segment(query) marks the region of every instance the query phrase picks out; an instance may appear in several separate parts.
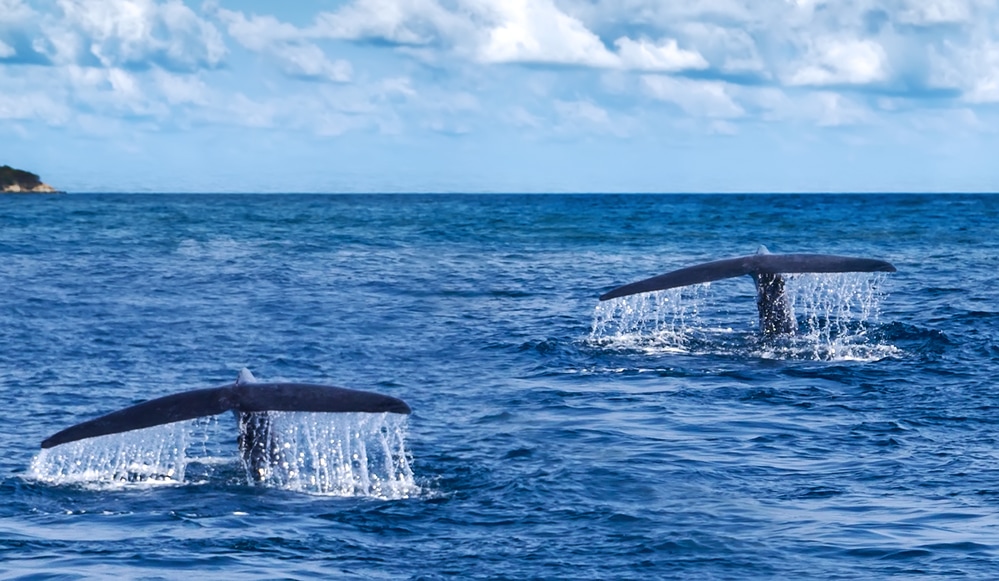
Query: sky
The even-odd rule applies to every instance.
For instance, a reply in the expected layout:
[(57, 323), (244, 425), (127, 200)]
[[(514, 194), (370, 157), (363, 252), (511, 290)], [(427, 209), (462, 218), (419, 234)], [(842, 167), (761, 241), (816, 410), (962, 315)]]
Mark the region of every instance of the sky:
[(39, 173), (46, 183), (71, 192), (900, 192), (999, 191), (999, 0), (355, 0), (306, 2), (141, 0), (0, 0), (0, 163)]

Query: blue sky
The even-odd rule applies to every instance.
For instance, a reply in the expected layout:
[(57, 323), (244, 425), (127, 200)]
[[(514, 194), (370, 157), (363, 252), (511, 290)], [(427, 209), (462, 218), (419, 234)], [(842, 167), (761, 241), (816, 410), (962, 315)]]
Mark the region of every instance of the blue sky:
[(999, 4), (993, 0), (355, 0), (304, 3), (156, 0), (0, 0), (0, 162), (39, 173), (45, 181), (68, 191), (472, 191), (665, 191), (999, 191)]

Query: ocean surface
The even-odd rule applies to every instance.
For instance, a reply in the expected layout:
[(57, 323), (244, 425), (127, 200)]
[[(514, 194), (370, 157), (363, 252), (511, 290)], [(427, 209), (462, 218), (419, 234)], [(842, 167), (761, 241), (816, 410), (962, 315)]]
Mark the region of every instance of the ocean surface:
[[(967, 195), (549, 195), (121, 195), (0, 196), (0, 450), (0, 578), (7, 579), (314, 579), (773, 579), (998, 578), (999, 565), (999, 198)], [(260, 380), (323, 383), (393, 395), (412, 406), (412, 415), (280, 413), (286, 460), (261, 484), (249, 480), (238, 456), (236, 420), (229, 414), (40, 449), (40, 441), (65, 427), (154, 397), (231, 383), (244, 367)], [(708, 260), (755, 253), (761, 243), (775, 253), (813, 252), (880, 258), (894, 263), (897, 273), (791, 275), (787, 287), (799, 327), (794, 337), (763, 339), (758, 332), (754, 286), (749, 276), (599, 303), (598, 296), (616, 286)]]

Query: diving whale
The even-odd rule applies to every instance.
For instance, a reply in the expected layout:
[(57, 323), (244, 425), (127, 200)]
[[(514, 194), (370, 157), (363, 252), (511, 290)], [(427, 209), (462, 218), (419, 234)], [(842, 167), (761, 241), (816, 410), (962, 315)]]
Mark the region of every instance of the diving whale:
[(688, 267), (618, 287), (600, 296), (601, 302), (630, 295), (710, 282), (722, 279), (748, 275), (753, 277), (756, 286), (760, 328), (763, 334), (769, 336), (793, 334), (797, 328), (786, 297), (783, 274), (802, 273), (887, 272), (895, 272), (896, 268), (890, 263), (882, 260), (818, 254), (770, 254), (766, 247), (761, 245), (756, 254), (704, 263)]
[(354, 412), (410, 414), (411, 408), (400, 399), (375, 393), (324, 385), (297, 383), (258, 383), (249, 370), (244, 368), (233, 383), (217, 387), (189, 391), (162, 397), (131, 406), (67, 428), (44, 440), (40, 445), (44, 449), (84, 439), (125, 432), (232, 411), (236, 415), (239, 426), (238, 442), (244, 466), (254, 479), (260, 480), (273, 462), (273, 445), (268, 412), (275, 411), (322, 412)]

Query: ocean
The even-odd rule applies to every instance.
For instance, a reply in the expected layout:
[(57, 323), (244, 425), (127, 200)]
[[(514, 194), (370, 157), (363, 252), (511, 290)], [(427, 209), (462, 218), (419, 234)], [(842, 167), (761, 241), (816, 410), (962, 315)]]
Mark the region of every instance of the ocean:
[[(190, 579), (772, 579), (997, 578), (999, 562), (999, 198), (973, 195), (81, 195), (0, 197), (0, 388), (5, 418), (0, 433), (0, 579)], [(229, 414), (40, 449), (40, 441), (71, 425), (154, 397), (230, 383), (244, 367), (260, 380), (323, 383), (386, 394), (408, 402), (412, 415), (282, 413), (288, 460), (261, 484), (248, 479), (238, 457), (236, 420)], [(898, 267), (896, 273), (791, 275), (786, 287), (799, 326), (795, 337), (768, 339), (758, 333), (754, 285), (749, 276), (600, 302), (598, 296), (616, 286), (701, 262), (755, 253), (761, 243), (775, 253), (824, 253), (884, 259)]]

